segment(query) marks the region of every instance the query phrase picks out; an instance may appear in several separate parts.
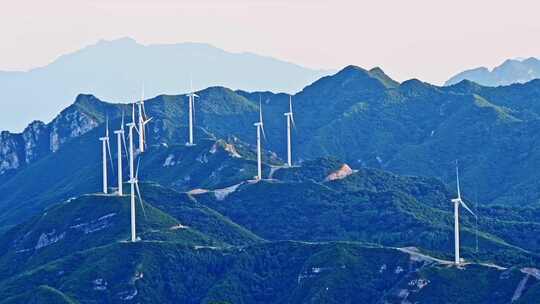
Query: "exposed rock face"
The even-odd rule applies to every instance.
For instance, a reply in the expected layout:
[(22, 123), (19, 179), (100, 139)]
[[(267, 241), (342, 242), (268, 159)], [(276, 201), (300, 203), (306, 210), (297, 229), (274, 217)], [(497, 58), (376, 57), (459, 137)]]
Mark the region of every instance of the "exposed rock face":
[(50, 150), (55, 153), (60, 147), (63, 144), (70, 139), (84, 134), (98, 126), (99, 123), (95, 120), (91, 118), (86, 114), (76, 109), (71, 109), (69, 108), (63, 112), (51, 123), (50, 144)]
[(330, 181), (342, 179), (352, 174), (354, 172), (353, 171), (347, 164), (343, 164), (340, 169), (329, 174), (325, 179), (325, 181)]
[(42, 156), (47, 153), (48, 138), (47, 134), (48, 128), (43, 122), (39, 121), (34, 121), (23, 131), (22, 136), (24, 143), (24, 147), (25, 163), (28, 164)]
[(54, 230), (49, 233), (42, 233), (39, 238), (36, 245), (35, 244), (35, 249), (37, 250), (55, 243), (61, 240), (65, 237), (65, 232), (60, 233), (62, 234), (57, 234), (55, 230)]
[(21, 166), (21, 159), (20, 150), (21, 143), (20, 136), (6, 132), (2, 132), (0, 135), (0, 175), (7, 171), (17, 169)]
[(221, 149), (226, 152), (232, 157), (237, 158), (241, 158), (241, 155), (237, 152), (236, 147), (232, 144), (225, 142), (227, 141), (222, 140), (218, 140), (211, 148), (209, 152), (213, 154), (217, 153), (219, 149)]
[(5, 131), (0, 134), (0, 175), (12, 170), (16, 170), (41, 158), (49, 153), (58, 151), (62, 145), (71, 139), (82, 135), (93, 129), (99, 125), (100, 121), (84, 112), (83, 107), (79, 107), (77, 103), (92, 102), (97, 103), (101, 102), (92, 96), (83, 95), (78, 97), (76, 103), (63, 111), (50, 123), (46, 124), (40, 121), (35, 121), (29, 124), (22, 133), (12, 133)]

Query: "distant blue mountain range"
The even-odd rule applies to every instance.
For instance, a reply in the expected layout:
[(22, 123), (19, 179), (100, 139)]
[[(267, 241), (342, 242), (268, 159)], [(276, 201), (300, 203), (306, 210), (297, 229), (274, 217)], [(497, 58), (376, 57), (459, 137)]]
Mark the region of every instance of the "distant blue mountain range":
[(70, 54), (64, 55), (45, 67), (33, 69), (27, 72), (12, 72), (0, 71), (0, 103), (2, 107), (0, 114), (0, 129), (18, 131), (22, 130), (31, 120), (49, 121), (62, 109), (71, 103), (79, 93), (91, 93), (101, 98), (122, 102), (139, 98), (144, 83), (147, 98), (160, 94), (176, 94), (188, 91), (191, 76), (195, 89), (199, 90), (211, 86), (222, 86), (250, 91), (296, 92), (317, 79), (335, 71), (310, 69), (291, 63), (250, 53), (231, 53), (207, 44), (193, 43), (143, 45), (128, 37), (111, 41), (102, 41)]
[(459, 73), (448, 80), (444, 85), (451, 85), (456, 84), (464, 80), (469, 80), (485, 86), (493, 86), (508, 85), (516, 83), (524, 83), (534, 79), (540, 78), (540, 60), (532, 57), (525, 59), (510, 59), (491, 70), (485, 67), (481, 67), (468, 70)]

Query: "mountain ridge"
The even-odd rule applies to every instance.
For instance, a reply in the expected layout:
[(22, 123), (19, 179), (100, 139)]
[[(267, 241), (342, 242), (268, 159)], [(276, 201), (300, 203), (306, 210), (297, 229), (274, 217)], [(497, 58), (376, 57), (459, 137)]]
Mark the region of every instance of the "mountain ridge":
[(510, 85), (516, 83), (525, 83), (535, 79), (540, 78), (540, 60), (534, 57), (530, 57), (526, 59), (508, 59), (498, 66), (491, 69), (484, 67), (479, 67), (466, 70), (455, 75), (445, 82), (444, 86), (448, 86), (456, 84), (466, 79), (477, 83), (481, 85), (494, 87), (504, 85)]
[[(151, 96), (162, 94), (176, 94), (189, 91), (190, 76), (196, 88), (201, 88), (218, 85), (247, 90), (265, 90), (294, 92), (316, 79), (333, 71), (312, 69), (266, 56), (261, 56), (251, 53), (238, 53), (228, 52), (210, 45), (199, 43), (143, 45), (129, 38), (109, 41), (102, 41), (71, 53), (60, 56), (50, 64), (24, 72), (0, 72), (0, 87), (7, 88), (0, 93), (0, 99), (5, 101), (4, 111), (0, 113), (0, 120), (11, 130), (22, 130), (28, 121), (35, 119), (48, 122), (61, 108), (68, 106), (70, 101), (79, 93), (92, 93), (102, 99), (126, 102), (139, 99), (141, 86), (145, 86), (146, 93)], [(16, 116), (3, 114), (10, 112), (22, 113)], [(237, 71), (234, 75), (229, 72), (233, 69)]]
[[(292, 96), (296, 127), (292, 137), (294, 162), (326, 156), (336, 157), (356, 166), (379, 168), (401, 174), (435, 177), (450, 185), (454, 185), (453, 168), (456, 159), (460, 159), (465, 192), (477, 192), (483, 202), (503, 204), (536, 204), (540, 199), (540, 191), (530, 186), (537, 173), (532, 170), (540, 160), (534, 145), (540, 131), (540, 80), (500, 87), (485, 87), (466, 81), (453, 86), (439, 87), (415, 79), (389, 86), (379, 79), (383, 72), (350, 66), (333, 75), (323, 77)], [(263, 147), (278, 156), (286, 155), (284, 114), (288, 109), (289, 95), (284, 93), (235, 91), (222, 87), (210, 87), (197, 92), (202, 98), (196, 105), (196, 137), (235, 138), (252, 146), (255, 142), (255, 134), (252, 125), (257, 118), (258, 102), (262, 100), (267, 138)], [(25, 134), (2, 133), (0, 138), (0, 182), (5, 182), (18, 171), (43, 156), (52, 153), (87, 130), (103, 124), (107, 112), (111, 121), (111, 130), (117, 126), (122, 112), (130, 113), (130, 105), (102, 102), (89, 95), (80, 95), (77, 100), (48, 127), (40, 123), (33, 124), (36, 130)], [(186, 95), (159, 95), (146, 100), (147, 110), (155, 118), (150, 125), (150, 144), (181, 144), (187, 140)], [(515, 163), (516, 154), (523, 160)], [(494, 183), (500, 183), (501, 187), (490, 187)], [(43, 145), (36, 144), (37, 139), (42, 139)], [(498, 159), (497, 166), (490, 159)]]

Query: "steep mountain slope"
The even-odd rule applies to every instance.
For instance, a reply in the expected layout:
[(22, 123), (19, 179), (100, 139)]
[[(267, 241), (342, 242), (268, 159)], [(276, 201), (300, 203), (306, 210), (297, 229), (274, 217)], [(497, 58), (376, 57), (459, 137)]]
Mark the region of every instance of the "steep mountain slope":
[[(465, 83), (443, 88), (412, 80), (399, 84), (392, 81), (379, 69), (368, 71), (351, 65), (334, 75), (320, 79), (292, 97), (297, 129), (293, 131), (293, 155), (295, 163), (321, 156), (332, 156), (346, 161), (354, 166), (373, 167), (401, 174), (435, 177), (452, 186), (454, 182), (455, 160), (459, 159), (463, 180), (464, 192), (478, 196), (482, 203), (494, 203), (506, 205), (534, 205), (539, 201), (540, 191), (533, 186), (540, 176), (536, 169), (540, 164), (540, 152), (537, 148), (540, 134), (540, 81), (534, 81), (521, 85), (491, 88)], [(199, 92), (201, 99), (196, 105), (197, 138), (237, 138), (252, 145), (255, 141), (255, 130), (252, 124), (257, 120), (257, 108), (260, 99), (263, 105), (267, 139), (263, 144), (265, 149), (281, 156), (285, 155), (286, 124), (283, 114), (288, 108), (289, 95), (258, 92), (233, 91), (219, 87), (212, 87)], [(186, 97), (162, 95), (147, 101), (147, 111), (154, 119), (149, 126), (149, 145), (171, 145), (186, 142)], [(3, 139), (15, 136), (15, 140), (3, 140), (0, 151), (6, 151), (0, 160), (5, 172), (0, 175), (0, 183), (4, 183), (18, 174), (23, 167), (25, 153), (23, 136), (4, 133)], [(114, 121), (111, 125), (117, 126), (121, 110), (129, 113), (127, 106), (91, 103), (80, 113), (102, 113), (94, 121), (96, 125), (102, 124), (105, 110)], [(48, 150), (31, 162), (49, 155), (52, 151)], [(18, 153), (11, 152), (18, 146)]]
[[(387, 173), (370, 170), (350, 171), (349, 175), (337, 172), (346, 171), (340, 162), (322, 160), (305, 163), (302, 167), (277, 171), (273, 177), (278, 180), (260, 182), (256, 184), (242, 184), (223, 197), (205, 193), (192, 195), (200, 202), (220, 212), (259, 235), (270, 240), (334, 241), (339, 240), (361, 241), (400, 247), (416, 246), (445, 258), (450, 258), (453, 246), (453, 218), (450, 200), (453, 196), (437, 180), (395, 176)], [(473, 217), (462, 210), (462, 250), (469, 258), (495, 262), (505, 265), (517, 263), (524, 265), (540, 263), (540, 256), (534, 253), (540, 251), (540, 244), (535, 236), (540, 230), (539, 217), (531, 217), (521, 221), (491, 218), (480, 208), (478, 226)], [(509, 213), (521, 214), (519, 209)]]
[[(27, 268), (33, 268), (71, 253), (108, 244), (127, 241), (130, 237), (130, 204), (128, 196), (119, 197), (110, 195), (85, 195), (51, 207), (41, 215), (23, 224), (17, 226), (4, 234), (0, 240), (2, 247), (0, 254), (1, 280), (14, 275)], [(144, 241), (168, 241), (194, 245), (223, 245), (223, 242), (204, 235), (191, 227), (185, 226), (178, 220), (148, 204), (141, 205), (138, 201), (137, 206), (138, 211), (137, 222), (138, 236)]]
[(517, 300), (524, 299), (538, 286), (538, 279), (516, 270), (502, 270), (479, 265), (470, 265), (457, 269), (413, 254), (409, 254), (393, 249), (371, 247), (344, 243), (312, 244), (289, 242), (279, 242), (252, 246), (240, 249), (196, 249), (173, 243), (119, 243), (78, 253), (26, 272), (18, 276), (0, 283), (0, 294), (7, 304), (12, 296), (24, 299), (34, 296), (28, 293), (43, 283), (79, 303), (113, 303), (138, 301), (148, 303), (381, 303), (401, 303), (412, 300), (433, 303), (509, 303), (523, 279), (527, 276), (527, 281)]
[[(407, 300), (433, 303), (507, 303), (511, 300), (522, 301), (533, 298), (539, 283), (536, 266), (540, 265), (539, 257), (530, 251), (538, 251), (538, 210), (533, 208), (485, 209), (476, 210), (481, 216), (477, 231), (473, 218), (462, 212), (463, 255), (467, 261), (495, 262), (512, 268), (507, 269), (481, 264), (466, 264), (459, 269), (426, 254), (450, 259), (452, 230), (449, 200), (452, 196), (438, 180), (415, 177), (403, 177), (372, 169), (354, 170), (337, 160), (325, 159), (304, 162), (300, 167), (272, 167), (272, 179), (259, 182), (245, 181), (246, 175), (238, 169), (253, 162), (252, 155), (241, 141), (201, 140), (196, 147), (156, 145), (144, 154), (140, 169), (142, 180), (159, 180), (185, 193), (178, 192), (153, 183), (141, 183), (147, 217), (139, 207), (138, 220), (142, 242), (132, 243), (125, 242), (129, 232), (129, 198), (109, 195), (85, 195), (48, 208), (44, 213), (14, 227), (0, 238), (0, 297), (4, 303), (56, 301), (60, 303), (119, 303), (126, 302), (169, 303), (402, 303)], [(99, 182), (99, 169), (87, 171), (97, 186)], [(489, 210), (493, 215), (505, 214), (496, 220), (486, 214)], [(69, 143), (53, 155), (68, 151)], [(189, 189), (200, 184), (206, 185), (206, 189)], [(78, 139), (94, 136), (91, 131)], [(456, 302), (454, 294), (465, 294)], [(474, 249), (478, 234), (479, 250)], [(210, 179), (208, 172), (219, 172)], [(366, 241), (372, 245), (349, 241)], [(46, 163), (45, 158), (34, 165)], [(256, 233), (269, 240), (264, 242)]]
[(190, 76), (197, 89), (217, 85), (246, 90), (266, 90), (294, 92), (331, 71), (309, 69), (298, 65), (267, 57), (249, 53), (231, 53), (207, 44), (197, 43), (164, 44), (156, 45), (142, 45), (129, 38), (110, 41), (102, 41), (70, 54), (63, 55), (49, 65), (26, 72), (0, 72), (0, 87), (4, 88), (0, 94), (0, 98), (3, 102), (4, 111), (0, 112), (0, 119), (7, 130), (22, 130), (25, 124), (34, 119), (48, 121), (78, 94), (92, 92), (104, 99), (130, 101), (139, 97), (140, 87), (144, 84), (147, 95), (172, 94), (189, 91)]
[[(6, 181), (0, 184), (0, 192), (7, 194), (0, 197), (0, 227), (4, 229), (42, 211), (45, 208), (60, 201), (87, 193), (94, 193), (100, 190), (101, 178), (101, 143), (95, 139), (104, 134), (104, 124), (66, 143), (59, 151), (52, 153), (18, 171), (13, 176), (5, 177)], [(153, 144), (148, 152), (140, 157), (141, 180), (158, 182), (163, 185), (184, 191), (204, 187), (214, 188), (242, 182), (253, 177), (256, 173), (256, 164), (254, 155), (249, 146), (232, 137), (230, 141), (211, 139), (203, 139), (194, 147), (176, 144)], [(110, 168), (109, 183), (117, 188), (116, 167)], [(280, 162), (268, 152), (263, 159), (271, 164)], [(111, 137), (111, 148), (113, 153), (117, 150), (115, 137)], [(128, 176), (127, 160), (124, 158), (124, 178)], [(115, 119), (110, 124), (119, 124), (121, 120)], [(269, 173), (269, 166), (265, 165), (265, 173)], [(113, 154), (115, 164), (117, 156)], [(162, 136), (166, 140), (167, 134)]]
[(517, 83), (524, 83), (540, 77), (540, 60), (532, 57), (522, 60), (510, 59), (505, 61), (500, 65), (490, 70), (484, 67), (476, 68), (464, 71), (452, 77), (448, 81), (444, 82), (446, 86), (456, 84), (464, 80), (472, 81), (485, 86), (496, 86), (507, 85)]

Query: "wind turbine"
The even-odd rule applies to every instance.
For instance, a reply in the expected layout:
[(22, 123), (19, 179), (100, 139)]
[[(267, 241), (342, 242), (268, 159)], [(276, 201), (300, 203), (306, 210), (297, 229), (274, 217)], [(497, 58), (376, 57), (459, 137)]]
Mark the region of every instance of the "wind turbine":
[(263, 136), (266, 139), (264, 128), (262, 110), (262, 104), (260, 100), (259, 105), (259, 121), (255, 123), (254, 124), (257, 130), (257, 173), (256, 180), (261, 180), (262, 178), (262, 164), (261, 145), (261, 131)]
[(189, 100), (189, 139), (188, 143), (185, 144), (188, 146), (194, 146), (194, 105), (195, 99), (200, 97), (195, 93), (194, 94), (192, 80), (191, 82), (191, 90), (189, 94), (187, 95)]
[(123, 195), (123, 170), (122, 163), (123, 159), (122, 154), (122, 144), (126, 153), (128, 153), (126, 145), (125, 137), (124, 124), (124, 113), (122, 113), (122, 117), (121, 126), (119, 130), (115, 130), (114, 132), (117, 136), (117, 154), (118, 172), (117, 174), (118, 178), (118, 195), (121, 196)]
[(292, 160), (291, 133), (291, 124), (294, 128), (295, 127), (294, 118), (292, 108), (292, 96), (290, 96), (289, 101), (289, 112), (284, 113), (285, 118), (286, 116), (287, 124), (287, 161), (288, 167), (292, 167)]
[(140, 158), (139, 157), (137, 164), (137, 168), (135, 172), (135, 176), (128, 181), (131, 185), (131, 242), (135, 242), (141, 239), (136, 236), (136, 215), (135, 190), (143, 211), (143, 214), (146, 216), (138, 182), (138, 174), (139, 170)]
[(107, 117), (106, 124), (106, 132), (104, 137), (100, 137), (99, 139), (102, 143), (102, 159), (103, 181), (103, 193), (106, 194), (108, 193), (108, 179), (107, 156), (107, 152), (109, 156), (111, 163), (111, 167), (113, 166), (112, 163), (112, 158), (110, 149), (109, 134), (108, 119)]
[(464, 202), (461, 197), (460, 189), (459, 174), (459, 170), (456, 161), (456, 171), (457, 191), (458, 197), (450, 201), (454, 204), (454, 228), (455, 258), (454, 262), (457, 266), (461, 263), (460, 252), (460, 242), (459, 221), (459, 209), (460, 205), (462, 206), (469, 212), (476, 217), (476, 215)]
[(136, 128), (135, 117), (135, 110), (133, 105), (132, 112), (132, 122), (127, 124), (129, 131), (129, 165), (130, 179), (128, 182), (130, 185), (131, 190), (130, 194), (131, 204), (131, 242), (135, 242), (138, 240), (136, 234), (136, 225), (135, 194), (136, 190), (142, 207), (142, 201), (138, 184), (138, 174), (139, 162), (137, 165), (137, 170), (138, 171), (134, 172), (134, 146), (133, 142), (134, 130), (140, 133)]
[(139, 132), (138, 130), (139, 138), (139, 151), (141, 152), (145, 152), (146, 140), (145, 125), (149, 122), (150, 122), (152, 118), (148, 118), (145, 111), (144, 102), (144, 86), (143, 86), (141, 98), (139, 102), (138, 103), (137, 101), (139, 117), (138, 115)]

